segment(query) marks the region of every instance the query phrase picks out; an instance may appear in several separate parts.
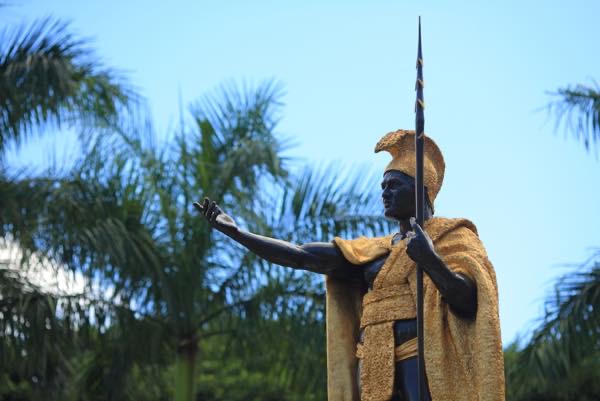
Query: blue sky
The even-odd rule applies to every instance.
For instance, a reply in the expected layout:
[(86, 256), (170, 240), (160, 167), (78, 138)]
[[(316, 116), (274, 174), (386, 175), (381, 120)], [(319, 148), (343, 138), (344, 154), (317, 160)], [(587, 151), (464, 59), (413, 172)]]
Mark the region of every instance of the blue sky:
[[(6, 26), (50, 15), (70, 20), (76, 33), (89, 38), (107, 65), (120, 69), (149, 101), (161, 133), (177, 124), (180, 93), (184, 106), (225, 81), (257, 82), (273, 77), (286, 86), (285, 105), (279, 131), (299, 144), (289, 152), (302, 162), (321, 163), (334, 159), (349, 167), (356, 163), (381, 171), (389, 160), (386, 154), (373, 154), (374, 143), (388, 131), (415, 126), (413, 113), (417, 23), (418, 14), (422, 16), (426, 112), (426, 129), (443, 151), (447, 166), (445, 183), (436, 201), (436, 214), (448, 217), (467, 217), (475, 222), (497, 272), (500, 290), (502, 332), (505, 343), (528, 333), (542, 313), (542, 302), (554, 279), (567, 269), (563, 265), (583, 261), (594, 247), (600, 247), (600, 161), (562, 131), (556, 131), (544, 108), (556, 88), (600, 78), (600, 54), (598, 50), (600, 2), (591, 0), (471, 2), (463, 1), (170, 1), (60, 1), (22, 0), (1, 11), (0, 22)], [(71, 148), (70, 138), (47, 137), (33, 141), (10, 156), (11, 164), (47, 163), (52, 154)]]

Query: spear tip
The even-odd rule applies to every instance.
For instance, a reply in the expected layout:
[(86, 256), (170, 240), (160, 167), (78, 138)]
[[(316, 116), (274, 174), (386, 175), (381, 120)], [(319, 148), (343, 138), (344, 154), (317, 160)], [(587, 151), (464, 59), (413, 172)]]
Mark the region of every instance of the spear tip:
[(421, 40), (421, 16), (419, 16), (418, 19), (418, 62), (422, 64), (422, 59)]

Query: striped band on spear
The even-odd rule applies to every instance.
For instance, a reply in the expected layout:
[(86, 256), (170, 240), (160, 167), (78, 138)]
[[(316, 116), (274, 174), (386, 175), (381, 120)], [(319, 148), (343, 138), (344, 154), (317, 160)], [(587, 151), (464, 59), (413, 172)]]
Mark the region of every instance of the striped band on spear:
[[(415, 132), (416, 172), (415, 192), (416, 194), (416, 221), (422, 228), (424, 224), (425, 196), (424, 181), (424, 106), (423, 88), (424, 86), (423, 79), (423, 61), (421, 43), (421, 19), (419, 16), (418, 37), (418, 51), (416, 67), (417, 70), (415, 111), (416, 115), (415, 121), (416, 125)], [(417, 351), (418, 357), (417, 373), (418, 377), (418, 397), (419, 401), (423, 401), (426, 391), (424, 348), (424, 336), (423, 321), (424, 315), (423, 304), (424, 300), (423, 291), (423, 268), (417, 263), (417, 329), (418, 347)]]

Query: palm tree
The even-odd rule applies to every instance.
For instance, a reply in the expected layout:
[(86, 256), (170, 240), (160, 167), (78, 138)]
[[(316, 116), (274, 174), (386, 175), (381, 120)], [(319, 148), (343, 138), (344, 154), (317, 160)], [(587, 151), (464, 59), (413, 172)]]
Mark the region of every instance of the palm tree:
[(5, 31), (0, 37), (0, 157), (9, 141), (14, 141), (18, 144), (45, 125), (50, 125), (59, 128), (76, 124), (92, 125), (102, 124), (118, 115), (119, 109), (126, 106), (136, 98), (135, 94), (113, 70), (104, 67), (100, 60), (88, 46), (85, 40), (76, 37), (70, 32), (68, 24), (48, 18), (36, 21), (29, 26), (22, 26)]
[[(45, 127), (57, 128), (101, 126), (118, 117), (119, 111), (136, 102), (136, 95), (114, 71), (104, 67), (86, 41), (78, 38), (71, 33), (68, 24), (48, 18), (29, 25), (5, 29), (0, 36), (0, 223), (2, 234), (9, 232), (13, 223), (29, 227), (35, 222), (37, 210), (56, 182), (56, 177), (29, 177), (12, 171), (2, 159), (9, 143), (20, 145), (35, 133), (41, 133)], [(8, 381), (9, 398), (15, 396), (14, 390), (23, 393), (26, 399), (42, 398), (61, 393), (70, 371), (66, 361), (76, 347), (76, 333), (85, 333), (82, 323), (89, 320), (89, 315), (95, 308), (93, 301), (80, 294), (60, 294), (39, 286), (23, 271), (37, 260), (25, 243), (21, 243), (26, 261), (16, 267), (13, 259), (0, 264), (0, 306), (2, 314), (0, 344), (3, 370), (2, 375), (10, 374)], [(26, 208), (30, 220), (26, 223), (20, 220)], [(22, 381), (16, 385), (13, 379)], [(89, 307), (82, 308), (82, 303)]]
[(600, 387), (597, 381), (600, 356), (600, 262), (598, 258), (600, 254), (596, 253), (591, 259), (579, 267), (577, 271), (565, 275), (558, 280), (553, 293), (548, 298), (545, 305), (545, 316), (528, 343), (522, 350), (515, 343), (506, 351), (507, 359), (508, 398), (514, 400), (588, 400), (597, 399), (600, 394)]
[[(291, 187), (282, 152), (286, 146), (275, 134), (281, 102), (281, 87), (270, 82), (257, 87), (238, 90), (233, 86), (223, 87), (217, 94), (204, 97), (193, 108), (193, 123), (176, 134), (173, 140), (161, 146), (156, 144), (150, 124), (135, 122), (114, 128), (110, 135), (103, 135), (88, 149), (76, 172), (59, 183), (51, 185), (44, 199), (30, 202), (38, 204), (35, 217), (22, 207), (7, 230), (33, 251), (43, 252), (103, 283), (113, 293), (112, 300), (131, 309), (137, 317), (156, 322), (160, 347), (167, 345), (176, 355), (175, 400), (193, 400), (198, 346), (212, 337), (236, 333), (239, 322), (250, 321), (266, 304), (294, 297), (314, 298), (314, 279), (295, 272), (256, 262), (254, 258), (210, 229), (204, 221), (196, 216), (190, 204), (206, 193), (251, 229), (268, 233), (265, 222), (279, 230), (278, 235), (294, 239), (294, 233), (311, 232), (313, 240), (327, 236), (334, 230), (341, 231), (358, 227), (375, 230), (383, 224), (375, 217), (364, 223), (353, 217), (356, 213), (370, 211), (374, 203), (369, 191), (354, 195), (355, 185), (336, 185), (331, 174), (326, 182), (319, 176), (306, 175)], [(153, 348), (142, 337), (130, 347), (140, 346), (146, 353)]]
[[(523, 347), (517, 341), (509, 346), (505, 351), (507, 386), (507, 399), (515, 401), (519, 400), (578, 400), (585, 401), (599, 398), (600, 392), (596, 373), (600, 367), (600, 253), (596, 252), (592, 257), (575, 271), (565, 275), (558, 280), (554, 291), (545, 303), (545, 315), (528, 343)], [(548, 105), (548, 111), (556, 117), (557, 125), (564, 124), (567, 130), (571, 131), (578, 140), (582, 140), (587, 150), (598, 143), (600, 135), (600, 91), (597, 86), (577, 85), (573, 87), (561, 88), (554, 95), (558, 98)]]

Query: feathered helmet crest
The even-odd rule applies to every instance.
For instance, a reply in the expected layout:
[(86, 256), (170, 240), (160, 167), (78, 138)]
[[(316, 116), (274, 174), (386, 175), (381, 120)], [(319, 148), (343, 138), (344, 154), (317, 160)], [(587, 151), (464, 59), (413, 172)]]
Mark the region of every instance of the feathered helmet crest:
[[(375, 148), (375, 153), (386, 150), (392, 155), (392, 160), (387, 166), (384, 173), (391, 170), (400, 171), (412, 177), (416, 176), (415, 134), (414, 130), (398, 130), (388, 133), (380, 139)], [(424, 154), (424, 182), (432, 205), (440, 190), (443, 182), (445, 169), (445, 163), (441, 151), (433, 140), (425, 135)]]

